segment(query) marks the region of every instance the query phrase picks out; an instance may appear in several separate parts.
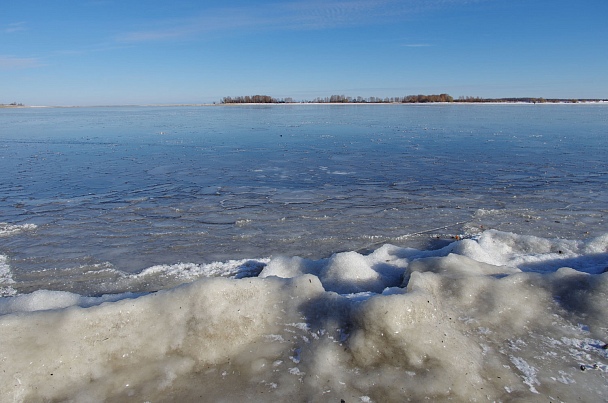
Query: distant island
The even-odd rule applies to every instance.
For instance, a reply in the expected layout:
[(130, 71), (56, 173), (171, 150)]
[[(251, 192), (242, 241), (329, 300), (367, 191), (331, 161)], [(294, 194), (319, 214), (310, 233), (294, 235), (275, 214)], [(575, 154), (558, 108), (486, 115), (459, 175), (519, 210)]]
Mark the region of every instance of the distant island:
[(591, 102), (608, 102), (608, 99), (563, 99), (526, 97), (504, 98), (486, 98), (466, 96), (455, 99), (451, 96), (447, 94), (431, 95), (420, 95), (409, 95), (402, 97), (370, 97), (364, 98), (360, 96), (354, 97), (342, 95), (334, 95), (322, 98), (318, 97), (312, 100), (295, 101), (290, 97), (280, 99), (265, 95), (226, 97), (222, 98), (220, 104), (248, 104), (252, 103), (256, 104), (285, 103), (339, 103), (362, 104), (369, 103), (373, 104), (382, 103), (534, 103), (568, 103)]
[[(439, 103), (522, 103), (534, 104), (555, 103), (608, 103), (608, 99), (570, 99), (523, 97), (497, 98), (487, 98), (467, 96), (462, 96), (456, 99), (447, 94), (435, 94), (427, 95), (419, 94), (400, 97), (354, 97), (342, 95), (332, 95), (328, 97), (318, 97), (311, 100), (295, 100), (291, 97), (277, 98), (266, 95), (260, 95), (225, 97), (220, 100), (219, 105), (244, 104), (416, 104)], [(137, 105), (131, 104), (127, 105), (115, 104), (99, 105), (95, 107), (112, 106), (165, 106), (169, 107), (188, 106), (203, 106), (218, 105), (214, 102), (206, 104), (151, 104)], [(21, 103), (13, 102), (8, 104), (0, 103), (0, 108), (25, 108), (32, 107)], [(74, 108), (79, 106), (54, 106), (60, 108)]]
[(0, 104), (0, 108), (9, 108), (22, 107), (26, 106), (24, 104), (20, 103), (12, 102), (14, 103), (6, 104)]

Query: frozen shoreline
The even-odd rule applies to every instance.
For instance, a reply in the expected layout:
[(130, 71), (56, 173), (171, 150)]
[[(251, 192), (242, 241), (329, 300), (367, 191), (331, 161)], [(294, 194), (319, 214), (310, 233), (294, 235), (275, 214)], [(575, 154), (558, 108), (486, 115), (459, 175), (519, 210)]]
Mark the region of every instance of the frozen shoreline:
[(237, 108), (118, 108), (66, 110), (3, 110), (5, 158), (0, 159), (3, 216), (0, 225), (0, 346), (2, 399), (9, 401), (261, 401), (442, 401), (601, 401), (607, 394), (608, 229), (606, 222), (608, 155), (605, 139), (605, 107), (429, 106), (365, 108), (256, 106)]
[[(584, 242), (545, 239), (486, 230), (479, 238), (456, 241), (441, 250), (423, 251), (386, 245), (366, 256), (347, 251), (316, 262), (291, 256), (272, 259), (258, 277), (240, 279), (210, 278), (146, 295), (127, 294), (84, 299), (74, 294), (44, 291), (0, 300), (5, 315), (0, 316), (0, 355), (9, 366), (0, 376), (0, 386), (10, 401), (139, 399), (154, 402), (201, 399), (227, 402), (245, 398), (251, 401), (287, 401), (295, 397), (310, 401), (365, 401), (374, 402), (431, 399), (435, 401), (522, 400), (601, 401), (608, 393), (608, 352), (606, 345), (608, 298), (608, 273), (603, 269), (608, 259), (608, 235)], [(560, 264), (577, 266), (579, 270), (560, 268)]]
[(434, 105), (608, 105), (608, 100), (600, 101), (586, 101), (568, 102), (568, 101), (536, 103), (530, 102), (444, 102), (409, 103), (395, 102), (352, 102), (348, 103), (310, 102), (290, 102), (268, 103), (232, 103), (228, 104), (216, 103), (171, 104), (131, 104), (123, 105), (119, 104), (115, 105), (29, 105), (4, 107), (8, 109), (47, 108), (72, 108), (76, 109), (83, 108), (111, 108), (146, 107), (169, 108), (192, 107), (240, 106), (286, 106), (309, 105), (329, 105), (333, 106), (338, 105), (351, 106), (374, 105), (412, 105), (416, 106), (427, 105), (427, 106)]

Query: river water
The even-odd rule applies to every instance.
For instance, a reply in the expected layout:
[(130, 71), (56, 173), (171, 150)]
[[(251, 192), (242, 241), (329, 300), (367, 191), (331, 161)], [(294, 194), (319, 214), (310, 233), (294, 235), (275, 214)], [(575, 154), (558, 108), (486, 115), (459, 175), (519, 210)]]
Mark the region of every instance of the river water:
[(549, 398), (566, 401), (582, 394), (590, 401), (605, 399), (608, 356), (603, 347), (607, 338), (608, 264), (608, 104), (512, 105), (433, 104), (429, 105), (280, 105), (0, 109), (0, 291), (1, 359), (9, 374), (0, 379), (10, 401), (121, 401), (136, 396), (145, 401), (170, 401), (213, 396), (214, 401), (286, 399), (294, 395), (304, 401), (381, 401), (410, 399), (511, 401)]

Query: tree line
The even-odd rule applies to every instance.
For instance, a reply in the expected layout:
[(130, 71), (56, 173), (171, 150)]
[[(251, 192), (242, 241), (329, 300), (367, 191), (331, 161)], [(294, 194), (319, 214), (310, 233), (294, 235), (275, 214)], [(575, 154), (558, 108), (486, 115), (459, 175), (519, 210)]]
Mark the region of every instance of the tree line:
[(0, 104), (0, 107), (20, 107), (24, 106), (24, 104), (15, 102), (13, 102), (9, 104)]
[[(385, 98), (371, 96), (371, 97), (364, 98), (360, 96), (356, 97), (352, 97), (343, 95), (333, 95), (329, 97), (320, 98), (320, 96), (309, 102), (315, 103), (417, 103), (440, 102), (453, 102), (453, 97), (447, 94), (441, 94), (439, 95), (410, 95), (402, 97), (383, 97)], [(303, 101), (308, 102), (310, 101)]]
[(496, 103), (566, 103), (591, 102), (605, 101), (607, 100), (595, 99), (560, 99), (554, 98), (546, 99), (542, 97), (537, 98), (535, 97), (521, 97), (499, 98), (489, 98), (473, 97), (467, 96), (469, 97), (460, 97), (454, 102), (475, 103), (489, 102)]
[[(454, 98), (447, 94), (442, 94), (438, 95), (410, 95), (403, 97), (386, 97), (382, 98), (373, 96), (364, 98), (360, 96), (356, 97), (352, 97), (343, 95), (332, 95), (328, 97), (318, 97), (312, 100), (299, 101), (299, 103), (417, 103), (440, 102), (453, 102)], [(221, 101), (222, 104), (264, 103), (296, 103), (291, 97), (279, 99), (266, 95), (254, 95), (252, 96), (223, 97)]]
[(312, 100), (294, 101), (291, 97), (279, 99), (266, 95), (261, 95), (230, 97), (225, 97), (220, 101), (223, 104), (264, 103), (374, 103), (372, 104), (381, 103), (480, 103), (484, 102), (495, 103), (559, 103), (565, 103), (608, 101), (600, 99), (550, 99), (530, 97), (488, 98), (466, 96), (462, 96), (456, 99), (447, 94), (435, 94), (427, 95), (420, 94), (416, 95), (409, 95), (402, 97), (360, 97), (362, 96), (353, 97), (342, 95), (333, 95), (326, 97), (318, 97)]
[(255, 95), (251, 96), (246, 96), (228, 97), (224, 97), (221, 101), (222, 104), (231, 104), (254, 103), (279, 103), (280, 101), (270, 96), (266, 95)]

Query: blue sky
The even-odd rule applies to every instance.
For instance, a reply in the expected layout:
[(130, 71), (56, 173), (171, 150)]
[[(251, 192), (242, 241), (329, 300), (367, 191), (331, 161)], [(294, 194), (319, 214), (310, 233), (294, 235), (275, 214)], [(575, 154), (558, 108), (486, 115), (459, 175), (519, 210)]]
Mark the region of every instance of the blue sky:
[(0, 103), (21, 102), (30, 105), (85, 105), (214, 102), (225, 96), (265, 94), (279, 98), (310, 99), (335, 94), (388, 97), (415, 94), (447, 93), (453, 96), (511, 97), (608, 98), (608, 0), (253, 0), (249, 1), (137, 0), (10, 0), (0, 5)]

